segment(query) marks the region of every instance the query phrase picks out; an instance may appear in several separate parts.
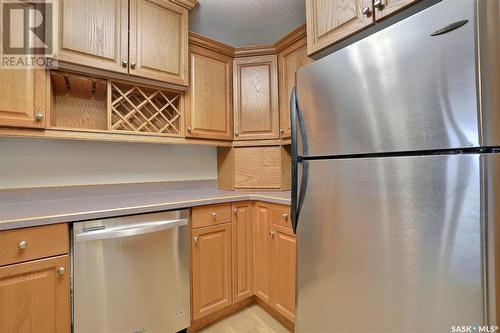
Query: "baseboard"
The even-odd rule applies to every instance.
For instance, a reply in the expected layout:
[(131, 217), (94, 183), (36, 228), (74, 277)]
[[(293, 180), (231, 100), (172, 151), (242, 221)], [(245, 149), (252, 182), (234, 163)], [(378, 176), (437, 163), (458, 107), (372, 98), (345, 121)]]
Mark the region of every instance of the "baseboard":
[(232, 315), (238, 312), (251, 305), (256, 303), (256, 299), (254, 295), (248, 298), (228, 306), (224, 308), (198, 319), (191, 322), (191, 326), (188, 330), (189, 333), (193, 333), (198, 331), (214, 323)]
[(291, 320), (284, 316), (280, 313), (274, 308), (259, 298), (255, 296), (256, 303), (284, 326), (291, 332), (295, 332), (295, 324)]

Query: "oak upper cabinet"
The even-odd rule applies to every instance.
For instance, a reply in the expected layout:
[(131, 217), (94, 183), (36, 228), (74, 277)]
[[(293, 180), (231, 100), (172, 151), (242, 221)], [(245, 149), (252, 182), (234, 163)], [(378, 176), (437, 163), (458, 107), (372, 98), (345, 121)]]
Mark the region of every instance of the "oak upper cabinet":
[(234, 110), (234, 136), (236, 140), (275, 139), (279, 138), (278, 84), (277, 73), (277, 59), (276, 55), (271, 55), (267, 56), (262, 56), (239, 58), (235, 59), (233, 64)]
[(57, 56), (58, 60), (124, 73), (128, 73), (128, 0), (88, 0), (84, 1), (78, 0), (58, 0), (58, 31)]
[(272, 260), (271, 269), (272, 276), (271, 280), (271, 303), (279, 312), (293, 322), (295, 318), (295, 301), (296, 279), (296, 239), (291, 228), (285, 227), (272, 223), (271, 228), (271, 256)]
[(0, 101), (0, 126), (44, 128), (46, 124), (47, 99), (47, 75), (44, 70), (24, 69), (0, 69), (0, 90), (2, 94)]
[(192, 305), (193, 319), (195, 320), (232, 304), (231, 284), (231, 224), (227, 223), (208, 227), (197, 228), (192, 230)]
[[(69, 266), (69, 255), (55, 257), (0, 267), (0, 332), (5, 333), (35, 332), (40, 333), (70, 333), (70, 327)], [(59, 270), (62, 266), (68, 271), (61, 275)]]
[(165, 0), (130, 0), (130, 74), (178, 84), (187, 85), (188, 61), (188, 10)]
[(60, 61), (128, 74), (176, 84), (187, 85), (188, 59), (188, 9), (167, 0), (58, 0), (57, 5), (58, 14), (57, 57)]
[(373, 6), (372, 0), (306, 0), (307, 41), (308, 53), (310, 55), (319, 51), (373, 24), (374, 23)]
[(232, 235), (233, 281), (233, 304), (251, 296), (254, 294), (254, 280), (253, 229), (253, 214), (251, 202), (239, 202), (232, 204), (233, 215), (232, 224)]
[(287, 47), (278, 54), (279, 78), (279, 87), (280, 91), (279, 95), (280, 99), (279, 105), (280, 111), (280, 138), (287, 138), (291, 136), (290, 113), (290, 100), (292, 88), (295, 86), (295, 74), (297, 70), (313, 61), (307, 54), (307, 44), (305, 36)]
[(271, 210), (272, 204), (261, 202), (256, 202), (254, 206), (254, 237), (255, 271), (254, 275), (255, 279), (255, 295), (265, 302), (270, 304), (270, 293), (271, 255), (271, 236), (270, 232), (271, 220)]
[(375, 13), (375, 17), (377, 21), (382, 19), (401, 10), (418, 2), (422, 0), (374, 0)]
[(228, 140), (233, 140), (233, 126), (232, 85), (232, 57), (197, 46), (191, 44), (190, 49), (190, 85), (188, 90), (186, 119), (187, 137)]

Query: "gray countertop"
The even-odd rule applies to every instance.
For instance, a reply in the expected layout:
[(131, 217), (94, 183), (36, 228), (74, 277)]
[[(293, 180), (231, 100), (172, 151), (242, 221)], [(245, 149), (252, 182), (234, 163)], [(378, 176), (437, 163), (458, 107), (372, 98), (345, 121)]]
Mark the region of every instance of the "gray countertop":
[(252, 192), (230, 191), (217, 189), (214, 180), (197, 181), (104, 185), (8, 190), (0, 190), (0, 230), (64, 222), (70, 222), (102, 218), (192, 207), (202, 205), (249, 200), (256, 200), (288, 205), (290, 201), (290, 192)]

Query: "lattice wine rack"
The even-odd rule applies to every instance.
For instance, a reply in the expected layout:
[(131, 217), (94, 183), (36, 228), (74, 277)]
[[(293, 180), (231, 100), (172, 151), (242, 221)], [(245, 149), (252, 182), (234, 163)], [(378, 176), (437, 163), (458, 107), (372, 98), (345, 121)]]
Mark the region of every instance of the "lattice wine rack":
[(108, 99), (109, 107), (108, 128), (113, 131), (128, 132), (147, 134), (175, 136), (181, 136), (183, 133), (183, 115), (182, 110), (183, 96), (181, 92), (172, 91), (155, 88), (145, 87), (110, 81), (111, 98)]

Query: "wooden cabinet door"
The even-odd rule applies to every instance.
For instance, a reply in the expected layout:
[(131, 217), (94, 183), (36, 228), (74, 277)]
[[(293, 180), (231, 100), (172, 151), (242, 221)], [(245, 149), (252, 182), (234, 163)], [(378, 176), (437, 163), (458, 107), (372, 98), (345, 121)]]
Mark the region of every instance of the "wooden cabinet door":
[(232, 205), (233, 212), (232, 229), (232, 239), (233, 277), (233, 302), (235, 303), (251, 296), (254, 294), (254, 276), (253, 229), (253, 217), (252, 204), (249, 202), (239, 202)]
[(228, 305), (232, 304), (231, 289), (231, 223), (195, 229), (192, 232), (192, 291), (193, 319), (195, 320), (223, 308)]
[[(68, 255), (0, 267), (0, 333), (66, 333), (70, 332), (69, 261)], [(62, 266), (66, 271), (61, 275), (56, 271)]]
[(270, 233), (271, 215), (271, 204), (260, 202), (256, 202), (254, 206), (254, 256), (255, 254), (254, 263), (255, 295), (265, 302), (270, 304), (270, 276), (271, 254), (271, 237)]
[(391, 15), (422, 0), (383, 0), (379, 3), (382, 5), (375, 7), (375, 19), (378, 21), (383, 19), (390, 15)]
[(277, 75), (277, 58), (275, 54), (268, 56), (264, 56), (241, 58), (235, 59), (233, 64), (234, 106), (234, 135), (236, 140), (274, 139), (279, 138), (278, 84)]
[(303, 38), (289, 46), (278, 54), (279, 76), (280, 100), (280, 138), (288, 138), (291, 136), (290, 113), (290, 100), (292, 88), (295, 86), (295, 74), (297, 70), (313, 61), (312, 59), (307, 56), (307, 46), (306, 39)]
[(285, 227), (272, 224), (271, 229), (272, 239), (271, 244), (271, 265), (272, 269), (271, 271), (272, 277), (271, 281), (270, 296), (272, 306), (276, 308), (279, 312), (290, 320), (294, 322), (295, 314), (296, 275), (296, 239), (291, 229)]
[(134, 75), (183, 85), (187, 85), (188, 60), (188, 10), (165, 0), (130, 0), (130, 74)]
[(233, 140), (232, 95), (232, 58), (228, 56), (193, 45), (190, 45), (190, 84), (187, 97), (188, 105), (186, 115), (186, 119), (187, 137), (229, 140)]
[[(361, 30), (374, 23), (373, 7), (372, 0), (306, 0), (307, 41), (309, 55), (317, 52)], [(369, 15), (362, 14), (365, 8), (369, 8)]]
[(57, 58), (62, 61), (120, 72), (127, 73), (129, 69), (121, 63), (128, 60), (128, 0), (84, 0), (58, 0), (58, 27)]
[(24, 69), (0, 69), (0, 90), (2, 94), (0, 101), (0, 126), (44, 128), (46, 124), (47, 98), (47, 75), (44, 70)]

